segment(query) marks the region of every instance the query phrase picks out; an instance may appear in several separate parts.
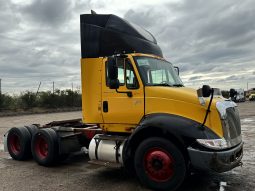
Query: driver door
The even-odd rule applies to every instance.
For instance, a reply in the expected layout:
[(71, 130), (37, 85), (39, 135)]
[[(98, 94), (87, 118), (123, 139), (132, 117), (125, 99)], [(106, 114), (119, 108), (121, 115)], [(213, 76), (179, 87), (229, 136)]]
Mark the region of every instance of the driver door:
[[(105, 129), (107, 129), (107, 131), (124, 132), (130, 131), (137, 126), (140, 121), (144, 115), (144, 90), (142, 82), (139, 76), (136, 68), (129, 58), (117, 58), (118, 73), (118, 77), (120, 84), (120, 86), (117, 91), (114, 89), (110, 89), (108, 85), (107, 69), (107, 62), (105, 62), (104, 72), (105, 76), (101, 83), (104, 83), (102, 91), (102, 104), (103, 112), (102, 112)], [(132, 97), (128, 96), (127, 92), (131, 92)]]

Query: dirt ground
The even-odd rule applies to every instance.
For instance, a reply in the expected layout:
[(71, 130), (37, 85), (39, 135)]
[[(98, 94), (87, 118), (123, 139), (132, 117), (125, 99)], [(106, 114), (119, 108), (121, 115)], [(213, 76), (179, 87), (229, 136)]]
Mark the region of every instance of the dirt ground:
[[(9, 155), (3, 152), (3, 134), (11, 127), (18, 126), (22, 126), (34, 123), (44, 124), (51, 121), (77, 118), (81, 118), (81, 112), (68, 112), (64, 113), (42, 114), (0, 118), (0, 191), (32, 191), (43, 190), (47, 191), (54, 190), (67, 191), (71, 190), (76, 191), (88, 190), (95, 191), (102, 190), (143, 191), (148, 190), (140, 185), (136, 177), (131, 177), (122, 169), (114, 169), (88, 164), (88, 157), (84, 155), (73, 155), (66, 161), (55, 167), (47, 168), (38, 165), (32, 160), (22, 162), (12, 160)], [(211, 173), (203, 174), (193, 174), (188, 178), (180, 190), (187, 191), (237, 191), (241, 190), (246, 191), (251, 191), (255, 190), (255, 183), (254, 179), (255, 175), (255, 102), (238, 103), (241, 117), (242, 133), (244, 144), (244, 149), (243, 166), (236, 168), (229, 172), (220, 174)]]

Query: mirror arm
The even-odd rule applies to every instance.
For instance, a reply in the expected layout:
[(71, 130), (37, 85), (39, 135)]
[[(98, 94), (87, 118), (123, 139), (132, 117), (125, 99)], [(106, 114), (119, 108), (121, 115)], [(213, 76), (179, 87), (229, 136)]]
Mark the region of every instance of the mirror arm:
[(118, 91), (116, 88), (116, 92), (119, 93), (123, 93), (127, 94), (128, 97), (132, 97), (133, 95), (131, 91)]
[(204, 130), (205, 130), (205, 126), (204, 126), (206, 122), (208, 115), (210, 111), (211, 105), (213, 98), (214, 94), (214, 90), (212, 87), (211, 91), (211, 95), (209, 103), (207, 108), (205, 117), (203, 122), (201, 126), (201, 129)]

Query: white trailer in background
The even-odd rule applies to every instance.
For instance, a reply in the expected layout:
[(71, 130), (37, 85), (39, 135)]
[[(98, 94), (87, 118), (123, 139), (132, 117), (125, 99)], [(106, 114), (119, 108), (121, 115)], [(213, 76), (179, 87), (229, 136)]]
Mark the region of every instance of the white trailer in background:
[(245, 94), (244, 89), (240, 89), (242, 88), (238, 89), (230, 89), (230, 97), (232, 101), (239, 102), (245, 102)]

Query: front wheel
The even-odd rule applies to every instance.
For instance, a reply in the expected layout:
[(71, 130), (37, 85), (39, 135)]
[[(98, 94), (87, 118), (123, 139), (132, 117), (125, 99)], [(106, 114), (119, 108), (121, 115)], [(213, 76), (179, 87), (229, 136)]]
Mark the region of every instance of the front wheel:
[(172, 143), (166, 139), (162, 138), (154, 137), (156, 138), (149, 138), (142, 142), (137, 149), (135, 153), (135, 158), (134, 162), (137, 175), (141, 182), (143, 184), (154, 190), (176, 190), (183, 182), (185, 178), (186, 174), (186, 169), (187, 171), (185, 160), (183, 155), (177, 147)]

